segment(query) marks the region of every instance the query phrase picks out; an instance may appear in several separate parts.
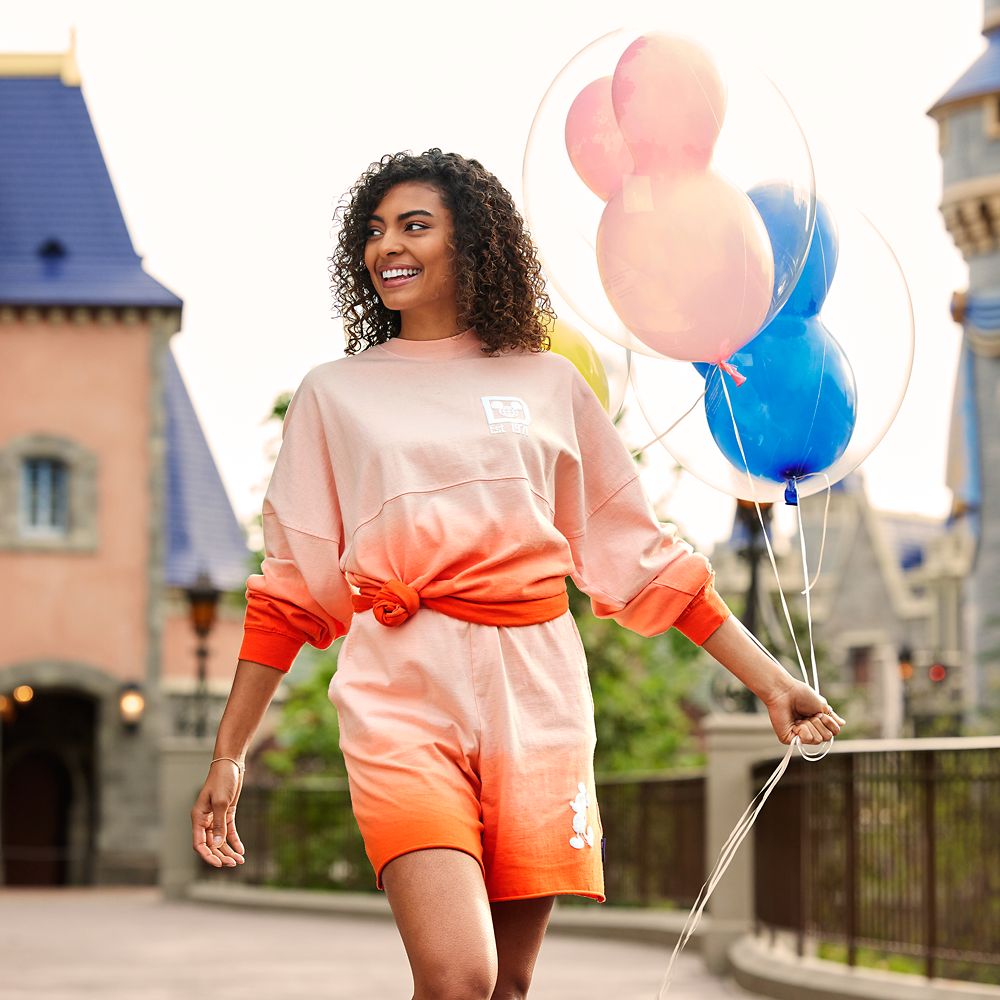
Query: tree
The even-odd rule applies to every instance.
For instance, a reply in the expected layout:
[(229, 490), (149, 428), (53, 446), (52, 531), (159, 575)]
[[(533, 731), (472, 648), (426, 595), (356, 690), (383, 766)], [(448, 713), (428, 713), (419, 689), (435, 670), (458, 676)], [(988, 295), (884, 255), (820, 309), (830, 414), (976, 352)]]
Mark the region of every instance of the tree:
[(694, 750), (691, 739), (693, 726), (689, 714), (691, 694), (700, 682), (699, 648), (674, 629), (648, 638), (624, 628), (612, 620), (595, 618), (590, 610), (590, 600), (569, 580), (570, 605), (585, 648), (594, 698), (597, 739), (595, 770), (599, 773), (668, 768), (690, 763)]

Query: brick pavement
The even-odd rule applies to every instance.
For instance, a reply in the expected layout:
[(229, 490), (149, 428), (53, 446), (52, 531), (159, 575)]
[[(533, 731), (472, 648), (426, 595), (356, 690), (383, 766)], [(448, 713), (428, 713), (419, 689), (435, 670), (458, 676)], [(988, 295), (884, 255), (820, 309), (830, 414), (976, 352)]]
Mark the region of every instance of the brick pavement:
[[(407, 1000), (411, 996), (409, 971), (402, 945), (390, 920), (339, 915), (248, 910), (189, 902), (164, 902), (155, 888), (104, 888), (32, 889), (0, 889), (0, 1000), (190, 1000)], [(549, 933), (541, 949), (530, 1000), (654, 1000), (670, 953), (659, 947), (618, 941), (586, 940)], [(720, 982), (706, 973), (697, 955), (682, 956), (668, 1000), (715, 1000), (750, 996), (733, 984)]]

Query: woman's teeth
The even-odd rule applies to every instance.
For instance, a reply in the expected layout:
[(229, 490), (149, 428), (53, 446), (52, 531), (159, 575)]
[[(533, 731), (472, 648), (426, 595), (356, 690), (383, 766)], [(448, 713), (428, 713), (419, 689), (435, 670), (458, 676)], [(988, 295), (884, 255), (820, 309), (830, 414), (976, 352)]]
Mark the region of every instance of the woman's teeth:
[(380, 273), (384, 283), (385, 282), (403, 279), (408, 279), (413, 277), (420, 273), (420, 269), (414, 268), (397, 268), (386, 270)]

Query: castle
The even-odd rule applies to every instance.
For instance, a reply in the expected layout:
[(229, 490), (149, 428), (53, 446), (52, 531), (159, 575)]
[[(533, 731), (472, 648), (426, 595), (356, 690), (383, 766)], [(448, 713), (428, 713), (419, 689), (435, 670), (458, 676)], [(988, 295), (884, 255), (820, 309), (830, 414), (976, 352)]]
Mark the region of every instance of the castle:
[[(200, 711), (215, 717), (228, 690), (242, 635), (242, 595), (251, 558), (171, 351), (170, 340), (181, 324), (182, 300), (144, 271), (131, 241), (87, 108), (72, 50), (64, 55), (0, 55), (0, 564), (0, 748), (1, 882), (8, 883), (152, 882), (156, 877), (160, 844), (158, 784), (160, 741), (193, 731)], [(232, 595), (219, 603), (199, 682), (189, 593)]]

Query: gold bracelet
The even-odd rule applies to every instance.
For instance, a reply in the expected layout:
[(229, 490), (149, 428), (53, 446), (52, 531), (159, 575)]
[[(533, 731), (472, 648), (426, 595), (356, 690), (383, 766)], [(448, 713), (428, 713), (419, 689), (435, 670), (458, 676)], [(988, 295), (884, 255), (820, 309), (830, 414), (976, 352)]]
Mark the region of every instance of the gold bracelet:
[(245, 764), (231, 757), (220, 757), (214, 759), (210, 762), (210, 766), (216, 762), (222, 760), (229, 760), (235, 764), (242, 775), (245, 771)]

